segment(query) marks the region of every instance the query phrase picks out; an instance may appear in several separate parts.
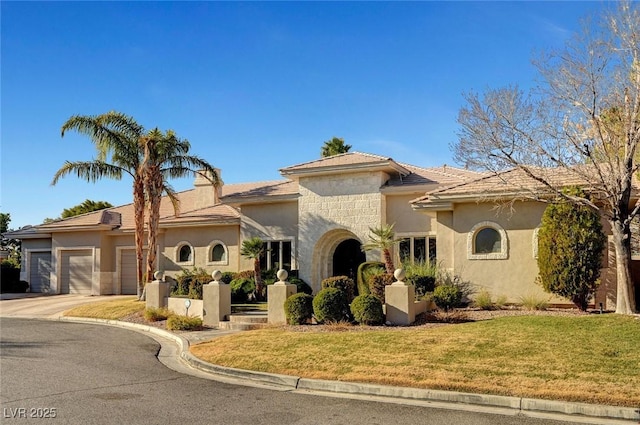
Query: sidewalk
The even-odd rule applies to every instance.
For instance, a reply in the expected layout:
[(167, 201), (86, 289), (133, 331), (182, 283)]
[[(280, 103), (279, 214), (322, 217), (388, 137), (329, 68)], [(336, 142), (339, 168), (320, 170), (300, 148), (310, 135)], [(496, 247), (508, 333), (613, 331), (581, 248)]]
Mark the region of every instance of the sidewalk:
[[(446, 408), (455, 410), (488, 411), (501, 414), (549, 418), (587, 424), (640, 424), (640, 409), (620, 407), (492, 395), (433, 390), (311, 379), (293, 376), (264, 373), (224, 367), (204, 362), (190, 353), (189, 346), (241, 331), (212, 329), (192, 332), (172, 332), (152, 326), (111, 320), (64, 317), (61, 312), (76, 305), (103, 300), (108, 297), (66, 296), (57, 296), (46, 299), (33, 300), (23, 296), (21, 304), (16, 300), (0, 302), (0, 316), (44, 319), (107, 325), (133, 330), (150, 336), (161, 344), (161, 352), (158, 358), (169, 367), (183, 372), (186, 365), (198, 372), (201, 377), (244, 385), (262, 386), (275, 389), (311, 393), (327, 396), (373, 399), (378, 401)], [(33, 314), (34, 306), (29, 305), (47, 301), (46, 306), (37, 314)], [(50, 312), (58, 307), (56, 312)]]

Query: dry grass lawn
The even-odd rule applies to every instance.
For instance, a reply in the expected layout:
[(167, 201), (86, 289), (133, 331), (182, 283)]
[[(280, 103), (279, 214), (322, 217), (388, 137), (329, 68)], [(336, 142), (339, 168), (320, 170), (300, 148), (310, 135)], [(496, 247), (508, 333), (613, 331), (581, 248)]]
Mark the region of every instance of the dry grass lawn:
[(357, 332), (301, 332), (291, 328), (274, 328), (239, 333), (193, 346), (191, 352), (202, 359), (219, 365), (312, 378), (385, 384), (392, 385), (595, 403), (635, 407), (640, 406), (640, 319), (608, 314), (570, 317), (528, 316), (501, 318), (478, 322), (423, 328), (364, 330)]
[(76, 307), (72, 309), (65, 311), (63, 315), (66, 316), (92, 318), (97, 318), (113, 320), (118, 320), (132, 314), (144, 311), (146, 305), (144, 301), (138, 301), (137, 297), (133, 296), (131, 298), (102, 302), (92, 303)]

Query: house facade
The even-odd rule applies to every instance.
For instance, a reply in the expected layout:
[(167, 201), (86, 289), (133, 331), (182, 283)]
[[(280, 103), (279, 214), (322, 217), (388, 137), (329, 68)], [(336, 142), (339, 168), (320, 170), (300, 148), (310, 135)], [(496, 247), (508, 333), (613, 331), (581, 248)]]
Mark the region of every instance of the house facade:
[[(158, 269), (171, 276), (195, 267), (209, 270), (236, 271), (252, 269), (252, 262), (240, 255), (241, 242), (257, 235), (266, 243), (267, 252), (262, 261), (262, 268), (294, 270), (317, 291), (323, 278), (338, 275), (353, 275), (361, 261), (380, 259), (380, 252), (362, 252), (361, 245), (367, 242), (370, 228), (393, 222), (396, 236), (403, 239), (395, 249), (396, 262), (436, 260), (445, 268), (471, 282), (476, 288), (489, 290), (493, 296), (505, 295), (510, 302), (518, 302), (522, 295), (549, 296), (534, 282), (537, 275), (535, 234), (546, 205), (538, 202), (514, 202), (510, 211), (496, 210), (495, 203), (481, 197), (488, 189), (485, 175), (448, 166), (423, 168), (397, 162), (390, 158), (358, 152), (351, 152), (280, 169), (283, 179), (277, 181), (231, 184), (214, 189), (204, 177), (196, 177), (193, 189), (179, 193), (180, 211), (176, 216), (168, 199), (162, 200), (158, 253)], [(33, 292), (99, 294), (136, 294), (133, 206), (129, 204), (16, 231), (10, 236), (22, 239), (23, 257), (21, 279), (28, 281)], [(603, 263), (603, 285), (595, 302), (611, 307), (615, 301), (615, 264)], [(640, 251), (634, 260), (636, 283), (640, 280)], [(553, 299), (558, 304), (567, 300)]]

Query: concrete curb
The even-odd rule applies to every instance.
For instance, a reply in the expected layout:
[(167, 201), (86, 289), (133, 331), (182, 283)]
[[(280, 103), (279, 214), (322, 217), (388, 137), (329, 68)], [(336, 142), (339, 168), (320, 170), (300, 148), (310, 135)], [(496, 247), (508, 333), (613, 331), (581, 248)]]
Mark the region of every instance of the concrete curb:
[(640, 406), (636, 408), (526, 398), (505, 396), (400, 387), (302, 378), (294, 376), (265, 373), (225, 367), (206, 362), (192, 355), (189, 350), (189, 340), (179, 335), (151, 326), (113, 320), (65, 317), (61, 316), (52, 320), (81, 323), (100, 324), (151, 333), (172, 340), (178, 345), (180, 359), (193, 368), (212, 374), (235, 378), (241, 381), (250, 381), (264, 383), (294, 390), (392, 398), (396, 400), (415, 400), (429, 402), (441, 402), (477, 406), (503, 408), (524, 414), (529, 412), (561, 414), (579, 418), (640, 421)]

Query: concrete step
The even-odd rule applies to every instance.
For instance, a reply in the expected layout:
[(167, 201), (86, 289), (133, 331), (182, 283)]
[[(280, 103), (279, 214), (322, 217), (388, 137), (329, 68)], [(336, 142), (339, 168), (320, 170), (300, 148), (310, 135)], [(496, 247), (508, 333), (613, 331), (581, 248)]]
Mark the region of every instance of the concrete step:
[(229, 330), (247, 330), (258, 329), (266, 326), (268, 322), (268, 316), (266, 311), (256, 311), (254, 312), (247, 312), (231, 314), (228, 321), (223, 321), (219, 322), (218, 329)]
[(268, 323), (268, 317), (267, 312), (247, 312), (231, 314), (229, 317), (229, 322), (240, 323)]

